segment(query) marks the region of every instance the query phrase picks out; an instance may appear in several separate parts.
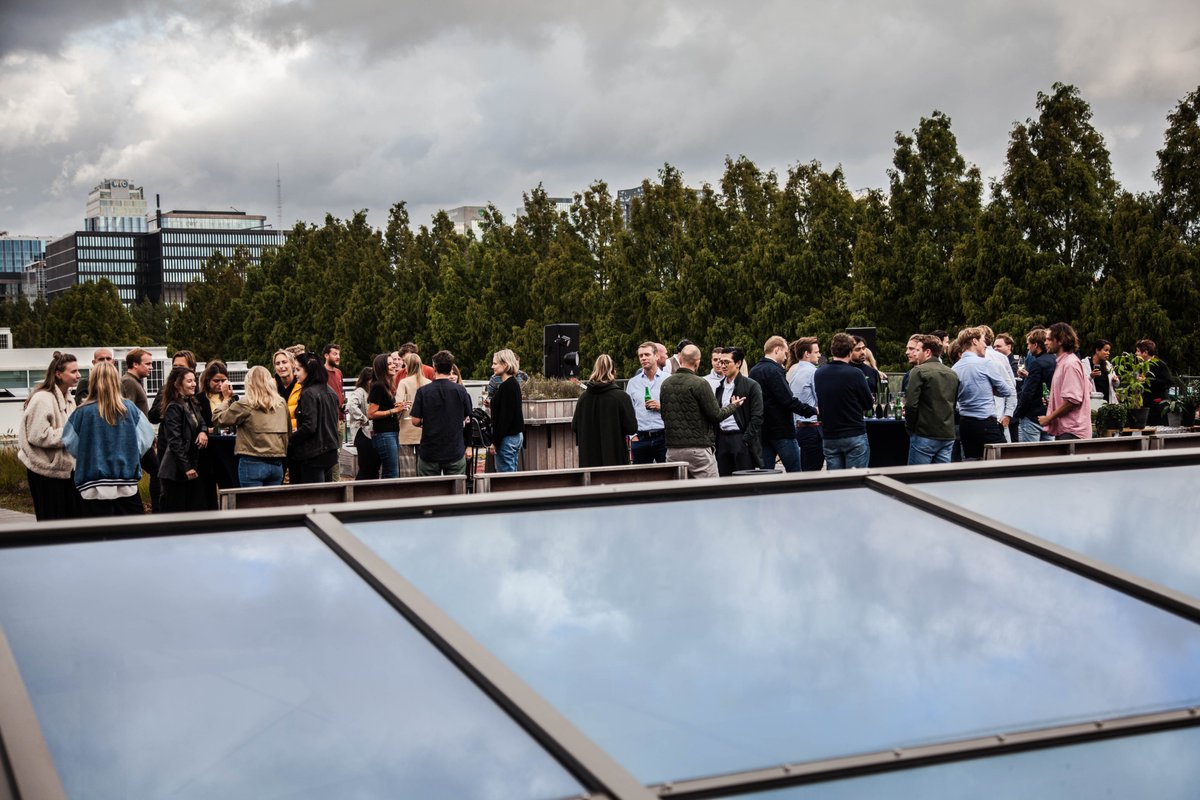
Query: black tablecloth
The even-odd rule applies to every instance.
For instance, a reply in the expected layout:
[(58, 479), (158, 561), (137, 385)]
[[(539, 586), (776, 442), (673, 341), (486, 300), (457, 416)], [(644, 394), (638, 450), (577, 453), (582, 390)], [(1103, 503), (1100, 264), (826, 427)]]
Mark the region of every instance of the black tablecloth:
[(904, 421), (887, 418), (865, 420), (870, 450), (869, 467), (878, 467), (902, 466), (907, 464), (909, 441)]

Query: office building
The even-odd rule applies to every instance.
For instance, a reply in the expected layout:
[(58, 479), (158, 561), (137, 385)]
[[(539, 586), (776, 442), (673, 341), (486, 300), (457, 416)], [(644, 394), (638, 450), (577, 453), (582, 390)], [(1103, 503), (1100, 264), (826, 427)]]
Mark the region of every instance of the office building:
[(89, 193), (86, 208), (84, 230), (91, 232), (145, 233), (148, 229), (146, 216), (147, 208), (143, 187), (134, 186), (128, 179), (106, 179)]
[(212, 211), (177, 210), (155, 214), (147, 244), (146, 281), (145, 295), (152, 300), (180, 304), (186, 303), (188, 285), (202, 278), (204, 266), (216, 251), (231, 259), (239, 248), (245, 249), (250, 264), (258, 265), (266, 249), (283, 245), (286, 233), (267, 228), (266, 217), (238, 211)]
[(482, 232), (483, 214), (487, 211), (487, 206), (460, 206), (446, 211), (457, 233), (464, 236), (468, 230), (473, 230), (477, 236)]
[(11, 236), (6, 233), (0, 235), (0, 299), (11, 299), (24, 295), (23, 288), (27, 280), (27, 269), (44, 259), (46, 246), (52, 237), (30, 236)]
[(115, 286), (122, 301), (127, 305), (135, 303), (144, 296), (145, 276), (143, 266), (145, 255), (145, 233), (137, 233), (106, 231), (78, 231), (53, 240), (46, 248), (45, 293), (46, 300), (52, 300), (75, 285), (106, 279)]

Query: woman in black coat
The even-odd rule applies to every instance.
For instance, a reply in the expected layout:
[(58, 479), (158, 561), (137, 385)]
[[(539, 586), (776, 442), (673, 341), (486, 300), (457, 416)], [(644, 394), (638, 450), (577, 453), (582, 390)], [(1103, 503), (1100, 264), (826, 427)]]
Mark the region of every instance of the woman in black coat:
[(195, 373), (189, 367), (174, 367), (166, 380), (159, 406), (163, 409), (160, 436), (160, 454), (159, 477), (162, 488), (160, 508), (163, 512), (200, 511), (208, 509), (204, 481), (201, 477), (200, 451), (207, 446), (207, 428), (195, 399), (197, 381)]
[(578, 448), (578, 463), (580, 467), (614, 466), (630, 464), (627, 437), (637, 433), (637, 424), (631, 398), (615, 384), (616, 376), (612, 358), (602, 353), (596, 360), (585, 393), (579, 398), (572, 421)]
[(305, 353), (299, 359), (298, 378), (302, 387), (296, 411), (296, 427), (289, 442), (288, 459), (299, 467), (299, 475), (291, 475), (291, 483), (310, 483), (331, 482), (333, 466), (337, 463), (340, 440), (338, 434), (339, 400), (328, 384), (328, 375), (322, 360), (312, 353)]

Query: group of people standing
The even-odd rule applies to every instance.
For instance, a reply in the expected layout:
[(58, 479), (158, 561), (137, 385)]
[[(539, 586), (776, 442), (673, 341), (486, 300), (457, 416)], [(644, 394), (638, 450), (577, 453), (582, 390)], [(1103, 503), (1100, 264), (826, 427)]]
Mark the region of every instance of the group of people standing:
[[(466, 474), (473, 401), (464, 386), (452, 353), (443, 349), (433, 356), (431, 367), (423, 364), (414, 344), (407, 343), (394, 353), (376, 355), (370, 367), (364, 368), (346, 402), (346, 418), (358, 457), (357, 479), (363, 479)], [(493, 377), (483, 402), (489, 407), (493, 441), (488, 450), (494, 455), (497, 472), (516, 471), (524, 437), (519, 358), (511, 349), (495, 351), (491, 363)]]

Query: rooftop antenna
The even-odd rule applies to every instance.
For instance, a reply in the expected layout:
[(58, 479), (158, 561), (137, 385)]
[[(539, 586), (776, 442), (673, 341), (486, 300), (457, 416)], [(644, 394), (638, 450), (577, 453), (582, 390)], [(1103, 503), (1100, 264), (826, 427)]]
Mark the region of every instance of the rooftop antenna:
[(277, 161), (277, 178), (276, 183), (277, 205), (277, 229), (283, 231), (282, 220), (282, 196), (279, 164)]

